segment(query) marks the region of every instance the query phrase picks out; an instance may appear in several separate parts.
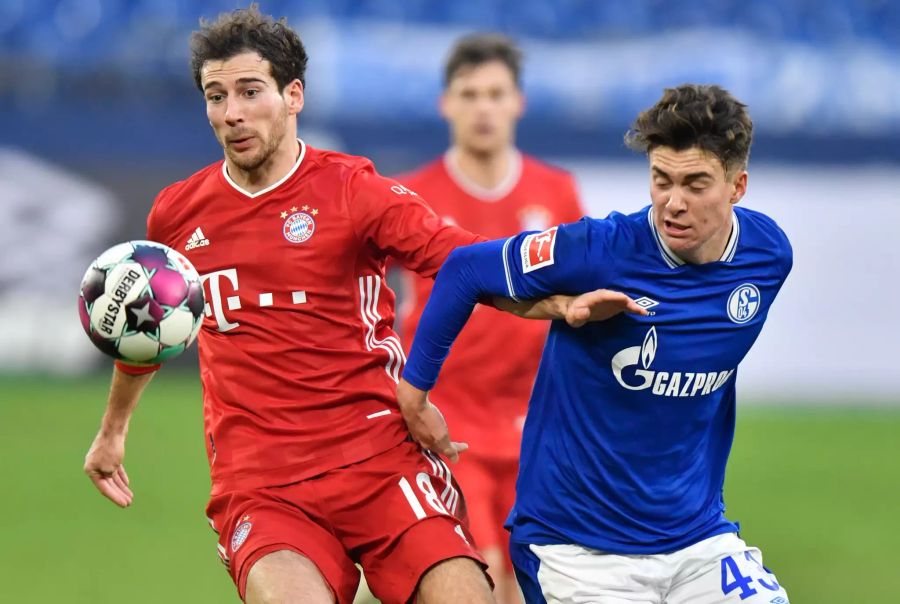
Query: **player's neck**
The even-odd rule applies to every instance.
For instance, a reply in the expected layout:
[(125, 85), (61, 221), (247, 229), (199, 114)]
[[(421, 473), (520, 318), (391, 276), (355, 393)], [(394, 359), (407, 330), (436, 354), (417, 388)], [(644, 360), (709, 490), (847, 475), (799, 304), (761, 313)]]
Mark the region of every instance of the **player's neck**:
[(723, 228), (705, 243), (696, 249), (679, 255), (684, 261), (690, 264), (704, 264), (721, 260), (730, 239), (733, 227), (732, 222), (734, 219), (727, 221), (727, 226)]
[(516, 159), (517, 153), (514, 147), (510, 146), (494, 152), (479, 153), (473, 150), (458, 146), (452, 146), (448, 152), (448, 159), (461, 174), (467, 180), (481, 188), (489, 190), (496, 189), (508, 181), (517, 163)]
[(277, 150), (260, 166), (251, 170), (242, 169), (234, 163), (226, 156), (225, 161), (229, 177), (236, 185), (248, 193), (253, 194), (263, 190), (280, 181), (291, 171), (297, 161), (300, 151), (300, 144), (296, 137), (285, 135)]

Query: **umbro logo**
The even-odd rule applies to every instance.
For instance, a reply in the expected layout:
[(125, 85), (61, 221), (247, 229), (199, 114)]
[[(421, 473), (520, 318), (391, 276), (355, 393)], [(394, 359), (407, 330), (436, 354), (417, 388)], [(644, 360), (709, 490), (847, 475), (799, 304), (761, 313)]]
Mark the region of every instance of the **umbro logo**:
[(646, 297), (642, 297), (635, 300), (635, 303), (642, 308), (647, 309), (657, 306), (659, 302), (650, 298)]
[(189, 251), (196, 248), (210, 245), (210, 241), (205, 237), (200, 227), (198, 227), (192, 234), (185, 246), (185, 251)]

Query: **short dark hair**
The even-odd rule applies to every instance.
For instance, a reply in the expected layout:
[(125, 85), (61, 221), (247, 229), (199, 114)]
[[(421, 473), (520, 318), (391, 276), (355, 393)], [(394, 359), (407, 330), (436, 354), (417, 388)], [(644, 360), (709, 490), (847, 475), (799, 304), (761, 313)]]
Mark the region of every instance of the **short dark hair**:
[(654, 106), (640, 113), (625, 136), (625, 143), (631, 149), (647, 153), (660, 146), (667, 146), (679, 151), (693, 147), (697, 147), (714, 155), (720, 160), (727, 172), (737, 169), (745, 169), (748, 163), (752, 137), (752, 122), (744, 104), (735, 99), (727, 90), (715, 85), (684, 84), (678, 87), (665, 89), (662, 97)]
[(192, 74), (196, 85), (202, 92), (201, 69), (206, 62), (212, 60), (225, 60), (247, 51), (254, 51), (271, 64), (271, 74), (281, 90), (296, 78), (305, 86), (305, 73), (308, 56), (298, 34), (287, 25), (285, 17), (277, 20), (270, 16), (260, 13), (257, 3), (253, 3), (248, 8), (220, 14), (214, 21), (200, 19), (200, 29), (192, 33), (190, 41)]
[(448, 86), (461, 68), (480, 65), (492, 61), (500, 61), (508, 67), (512, 74), (516, 85), (520, 87), (520, 79), (522, 56), (522, 52), (511, 38), (497, 33), (480, 33), (466, 36), (458, 40), (452, 48), (445, 64), (444, 77), (444, 86)]

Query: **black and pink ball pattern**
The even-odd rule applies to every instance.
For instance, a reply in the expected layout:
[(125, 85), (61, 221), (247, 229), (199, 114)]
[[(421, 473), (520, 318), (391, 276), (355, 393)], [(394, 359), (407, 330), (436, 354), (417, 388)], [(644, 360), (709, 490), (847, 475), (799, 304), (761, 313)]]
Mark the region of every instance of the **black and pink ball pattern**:
[(180, 354), (194, 341), (201, 325), (205, 306), (202, 284), (199, 275), (187, 259), (178, 252), (160, 243), (148, 241), (131, 241), (114, 246), (101, 254), (86, 271), (81, 285), (78, 306), (81, 323), (93, 343), (104, 353), (127, 362), (138, 364), (156, 364)]

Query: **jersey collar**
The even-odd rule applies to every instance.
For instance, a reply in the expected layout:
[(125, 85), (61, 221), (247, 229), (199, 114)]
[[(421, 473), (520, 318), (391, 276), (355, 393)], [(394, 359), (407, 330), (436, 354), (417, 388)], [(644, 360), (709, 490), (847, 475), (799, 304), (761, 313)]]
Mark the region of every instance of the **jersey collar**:
[(297, 170), (301, 164), (305, 156), (306, 146), (302, 140), (298, 138), (300, 146), (300, 153), (295, 163), (286, 175), (276, 182), (269, 186), (255, 193), (250, 193), (235, 183), (231, 178), (227, 170), (227, 163), (223, 161), (222, 168), (222, 173), (226, 182), (238, 192), (247, 197), (252, 199), (258, 197), (275, 189), (288, 180)]
[(493, 187), (484, 187), (476, 183), (466, 176), (460, 168), (457, 161), (454, 150), (451, 148), (444, 154), (443, 163), (448, 174), (453, 182), (469, 195), (485, 202), (494, 202), (506, 197), (515, 187), (519, 183), (522, 173), (523, 160), (520, 152), (513, 147), (510, 151), (510, 162), (508, 171), (500, 183)]
[[(650, 228), (658, 248), (663, 259), (670, 268), (675, 268), (687, 263), (679, 257), (670, 249), (657, 229), (653, 217), (653, 212), (652, 207), (648, 209), (647, 215)], [(735, 255), (740, 232), (740, 224), (736, 214), (732, 210), (732, 225), (730, 235), (722, 255), (718, 261), (723, 262), (731, 262)]]

